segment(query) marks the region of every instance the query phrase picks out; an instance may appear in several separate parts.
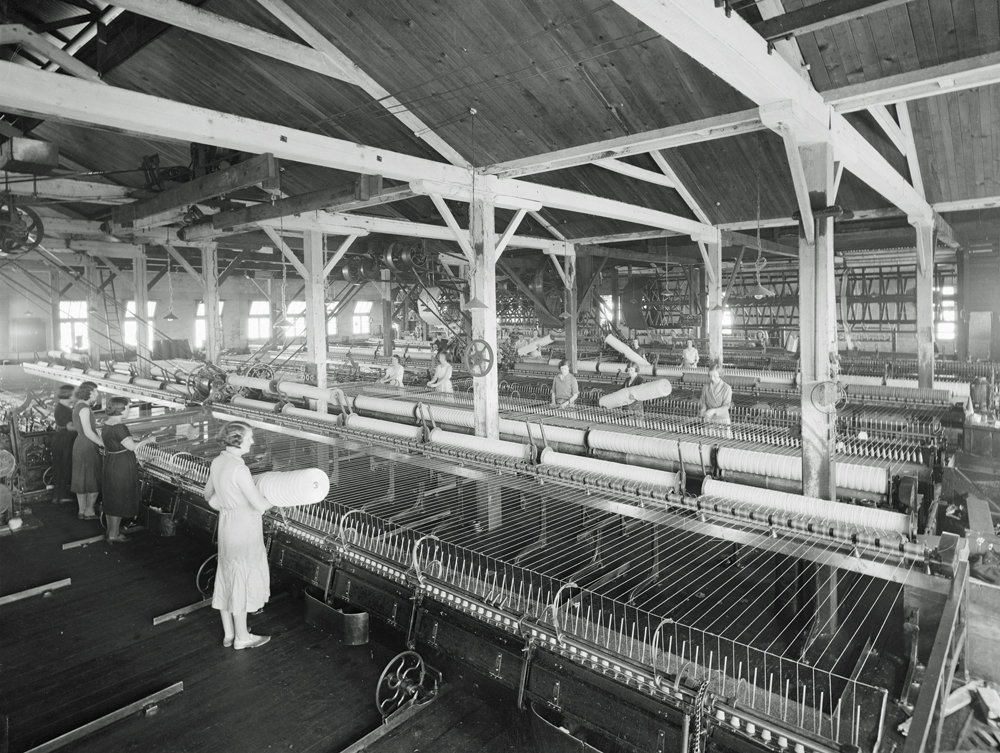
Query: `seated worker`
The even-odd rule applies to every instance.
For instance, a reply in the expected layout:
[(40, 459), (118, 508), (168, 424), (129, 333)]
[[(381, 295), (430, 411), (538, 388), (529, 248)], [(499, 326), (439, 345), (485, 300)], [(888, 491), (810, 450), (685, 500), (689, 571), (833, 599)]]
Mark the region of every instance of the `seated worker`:
[(565, 408), (572, 407), (579, 396), (579, 387), (575, 376), (570, 373), (567, 359), (559, 361), (559, 372), (553, 379), (551, 390), (551, 403), (552, 407)]
[(700, 399), (700, 415), (707, 424), (722, 426), (728, 426), (731, 422), (729, 410), (732, 403), (732, 388), (721, 379), (721, 365), (713, 362), (709, 370), (710, 381), (703, 389)]
[[(637, 386), (644, 383), (643, 378), (638, 375), (638, 366), (633, 362), (629, 362), (626, 367), (626, 377), (623, 384), (623, 389)], [(644, 416), (644, 410), (642, 401), (638, 400), (634, 400), (624, 407), (625, 410), (635, 416), (640, 418)]]
[(686, 346), (682, 353), (682, 367), (687, 368), (696, 368), (700, 357), (698, 350), (693, 345), (693, 341), (688, 338)]
[(383, 383), (396, 387), (403, 387), (404, 367), (401, 365), (400, 358), (397, 354), (393, 354), (390, 359), (390, 364), (382, 378), (377, 381)]

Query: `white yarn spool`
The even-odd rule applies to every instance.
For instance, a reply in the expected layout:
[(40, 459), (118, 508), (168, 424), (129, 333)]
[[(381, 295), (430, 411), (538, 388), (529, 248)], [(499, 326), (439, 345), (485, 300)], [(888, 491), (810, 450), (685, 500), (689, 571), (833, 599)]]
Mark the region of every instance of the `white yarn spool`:
[(711, 467), (711, 446), (688, 441), (684, 441), (624, 432), (593, 429), (588, 436), (588, 442), (592, 448), (677, 462), (681, 458), (686, 465)]
[(644, 358), (634, 350), (612, 334), (608, 334), (605, 338), (605, 344), (617, 351), (631, 361), (641, 366), (650, 366), (649, 361)]
[(585, 447), (586, 430), (546, 424), (542, 427), (539, 423), (529, 423), (512, 419), (501, 418), (499, 422), (500, 433), (504, 435), (521, 437), (527, 440), (530, 436), (533, 441), (539, 443), (543, 442), (543, 431), (545, 441), (580, 447)]
[[(802, 481), (802, 460), (800, 456), (725, 447), (720, 447), (717, 456), (719, 467), (724, 470), (796, 481)], [(883, 495), (887, 493), (889, 479), (883, 467), (838, 461), (836, 465), (836, 483), (838, 488)]]
[(357, 410), (365, 410), (373, 412), (410, 418), (414, 417), (416, 405), (414, 402), (388, 399), (368, 396), (364, 395), (359, 395), (354, 398), (354, 408)]
[(422, 404), (417, 407), (419, 419), (433, 419), (434, 423), (473, 429), (475, 422), (475, 417), (473, 411), (460, 408), (448, 407), (437, 405)]
[(553, 339), (551, 335), (547, 335), (535, 338), (517, 348), (517, 353), (522, 356), (526, 356), (533, 351), (546, 346), (552, 343)]
[(420, 440), (424, 429), (419, 426), (413, 426), (351, 414), (346, 417), (345, 424), (347, 428), (372, 432), (414, 440)]
[(636, 401), (645, 401), (670, 396), (672, 389), (670, 382), (665, 379), (658, 379), (654, 381), (644, 383), (633, 387), (626, 387), (608, 395), (602, 396), (599, 400), (600, 406), (604, 408), (615, 408), (622, 407)]
[(509, 457), (520, 460), (528, 460), (530, 456), (530, 447), (522, 444), (457, 433), (449, 432), (439, 429), (435, 429), (430, 434), (429, 439), (431, 443), (445, 445), (480, 452)]
[(259, 490), (271, 504), (280, 507), (298, 506), (319, 503), (329, 494), (330, 484), (327, 474), (317, 468), (308, 468), (294, 471), (280, 472), (275, 471), (264, 473), (254, 478)]
[(575, 469), (588, 472), (661, 487), (677, 489), (678, 484), (678, 474), (670, 472), (629, 465), (587, 457), (555, 452), (551, 448), (547, 448), (542, 451), (540, 458), (541, 464)]
[(706, 478), (702, 485), (702, 495), (720, 497), (811, 518), (839, 523), (865, 530), (876, 530), (896, 532), (906, 536), (909, 532), (909, 517), (905, 514), (769, 490)]

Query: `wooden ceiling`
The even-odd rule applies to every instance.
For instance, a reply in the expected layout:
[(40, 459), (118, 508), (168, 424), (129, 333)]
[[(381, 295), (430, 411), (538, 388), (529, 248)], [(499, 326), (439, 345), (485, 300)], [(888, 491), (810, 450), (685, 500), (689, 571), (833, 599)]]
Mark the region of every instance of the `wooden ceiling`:
[[(288, 0), (289, 5), (474, 166), (484, 166), (614, 137), (626, 136), (746, 109), (754, 104), (614, 3), (603, 0)], [(77, 53), (110, 85), (434, 160), (442, 158), (362, 89), (251, 51), (124, 12), (109, 25), (103, 50), (93, 41)], [(916, 0), (794, 38), (813, 84), (820, 92), (1000, 50), (1000, 0)], [(937, 203), (1000, 195), (1000, 87), (993, 85), (916, 101), (908, 104), (927, 200)], [(692, 144), (662, 153), (712, 224), (790, 216), (797, 205), (781, 137), (767, 131)], [(188, 164), (188, 146), (56, 123), (7, 118), (32, 135), (58, 143), (64, 156), (125, 186), (142, 187), (141, 157), (158, 152), (162, 164)], [(677, 191), (589, 165), (533, 176), (527, 179), (694, 218), (694, 212)], [(258, 3), (247, 0), (208, 0), (188, 3), (298, 43), (302, 41)], [(8, 21), (39, 25), (79, 15), (86, 0), (8, 0), (0, 9)], [(628, 232), (642, 228), (590, 215), (544, 210), (545, 220), (570, 239)], [(291, 195), (351, 181), (355, 176), (306, 165), (285, 163), (281, 189)], [(906, 158), (865, 111), (849, 115), (851, 122), (903, 176), (909, 177)], [(837, 202), (851, 210), (885, 209), (890, 203), (849, 174), (844, 175)], [(441, 223), (428, 199), (419, 198), (365, 212)], [(761, 22), (760, 8), (750, 1), (733, 3), (748, 22)], [(107, 216), (107, 207), (75, 206), (70, 208), (96, 220)], [(783, 0), (785, 12), (830, 1)], [(520, 233), (548, 236), (541, 224), (526, 219)], [(625, 160), (655, 173), (659, 168), (647, 155)], [(55, 32), (71, 38), (75, 26)], [(510, 215), (499, 212), (501, 230)]]

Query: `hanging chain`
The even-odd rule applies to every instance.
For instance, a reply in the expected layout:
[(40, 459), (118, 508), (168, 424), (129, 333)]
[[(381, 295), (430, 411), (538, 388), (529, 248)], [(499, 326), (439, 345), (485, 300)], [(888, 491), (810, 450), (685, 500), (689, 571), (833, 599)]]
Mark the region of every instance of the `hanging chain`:
[(767, 264), (767, 260), (762, 256), (761, 241), (761, 173), (762, 151), (762, 140), (759, 132), (757, 138), (756, 183), (756, 199), (757, 203), (756, 212), (756, 226), (757, 258), (755, 262), (755, 275), (757, 284), (761, 285), (760, 274)]
[(168, 252), (167, 261), (167, 273), (166, 273), (168, 284), (168, 312), (172, 313), (173, 305), (173, 290), (172, 283), (171, 260), (169, 253)]

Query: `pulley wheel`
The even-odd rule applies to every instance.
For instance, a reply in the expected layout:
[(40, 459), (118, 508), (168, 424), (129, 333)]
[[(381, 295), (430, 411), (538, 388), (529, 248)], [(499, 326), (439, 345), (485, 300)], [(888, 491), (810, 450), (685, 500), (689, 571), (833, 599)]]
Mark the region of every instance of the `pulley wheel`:
[(810, 393), (810, 399), (814, 407), (824, 413), (830, 414), (834, 413), (843, 408), (847, 400), (847, 392), (839, 383), (828, 381), (816, 384), (812, 389)]
[(419, 703), (429, 701), (435, 690), (424, 689), (423, 684), (427, 674), (425, 664), (421, 656), (413, 651), (405, 651), (393, 658), (384, 669), (377, 684), (375, 697), (376, 705), (382, 717), (386, 718), (400, 709)]
[(463, 351), (463, 361), (466, 368), (473, 377), (479, 378), (487, 376), (495, 365), (495, 354), (489, 343), (481, 339), (473, 339)]

